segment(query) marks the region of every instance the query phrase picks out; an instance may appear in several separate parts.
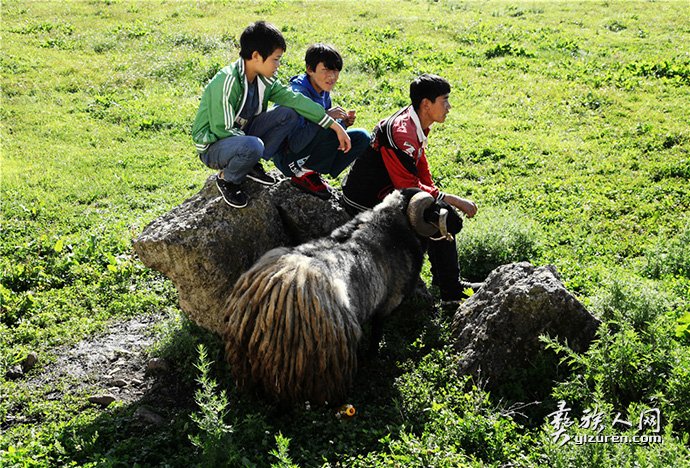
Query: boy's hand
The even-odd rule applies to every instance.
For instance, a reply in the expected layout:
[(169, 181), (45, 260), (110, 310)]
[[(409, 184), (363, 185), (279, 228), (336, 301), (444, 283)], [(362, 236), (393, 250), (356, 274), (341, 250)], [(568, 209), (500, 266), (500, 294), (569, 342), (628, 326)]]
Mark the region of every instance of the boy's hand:
[(343, 120), (344, 124), (348, 127), (352, 126), (354, 123), (356, 119), (356, 112), (355, 110), (354, 110), (347, 111), (346, 117)]
[(346, 153), (351, 149), (351, 141), (349, 136), (343, 128), (338, 122), (334, 122), (330, 128), (336, 132), (339, 142), (340, 143), (338, 149)]
[(465, 213), (468, 218), (472, 218), (477, 212), (478, 208), (476, 204), (470, 200), (464, 199), (455, 195), (449, 194), (445, 194), (443, 200)]
[(343, 120), (347, 118), (347, 113), (342, 107), (338, 106), (334, 107), (333, 107), (326, 112), (329, 116), (336, 120), (339, 119)]

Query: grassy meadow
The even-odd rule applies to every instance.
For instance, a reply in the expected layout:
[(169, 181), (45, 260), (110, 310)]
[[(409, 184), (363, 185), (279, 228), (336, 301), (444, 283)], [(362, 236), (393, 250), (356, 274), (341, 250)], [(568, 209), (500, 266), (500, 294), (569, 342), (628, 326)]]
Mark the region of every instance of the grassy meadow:
[[(577, 466), (689, 466), (690, 386), (690, 7), (687, 1), (464, 1), (454, 0), (344, 1), (231, 0), (218, 2), (149, 0), (3, 1), (0, 5), (0, 140), (1, 144), (0, 327), (0, 466)], [(246, 25), (262, 18), (280, 27), (289, 46), (278, 74), (283, 81), (302, 71), (304, 49), (313, 42), (329, 42), (342, 52), (346, 64), (333, 94), (334, 103), (357, 110), (357, 126), (369, 129), (406, 103), (409, 80), (424, 72), (440, 74), (450, 80), (452, 110), (445, 124), (433, 126), (428, 151), (433, 175), (442, 189), (477, 201), (480, 214), (466, 222), (459, 246), (462, 271), (469, 278), (482, 278), (496, 265), (519, 260), (556, 265), (567, 286), (603, 323), (596, 341), (586, 355), (575, 355), (559, 342), (544, 342), (562, 361), (562, 377), (547, 400), (529, 407), (529, 390), (520, 401), (485, 392), (480, 384), (454, 372), (457, 357), (450, 346), (450, 312), (404, 310), (390, 321), (379, 359), (363, 363), (350, 397), (359, 415), (345, 422), (334, 417), (332, 409), (303, 407), (286, 413), (236, 391), (222, 361), (221, 342), (188, 322), (178, 309), (175, 289), (166, 278), (145, 268), (133, 254), (131, 243), (147, 224), (198, 191), (211, 172), (198, 161), (189, 133), (203, 87), (220, 68), (238, 57), (238, 38)], [(66, 382), (28, 388), (6, 374), (32, 351), (41, 357), (30, 378), (57, 359), (56, 351), (107, 329), (107, 324), (144, 315), (161, 315), (157, 343), (149, 352), (174, 362), (174, 375), (181, 394), (179, 404), (161, 408), (166, 424), (148, 427), (131, 423), (138, 404), (114, 404), (104, 410), (85, 402), (85, 394), (60, 390)], [(601, 434), (635, 436), (640, 413), (660, 410), (662, 443), (559, 443), (548, 415), (556, 410), (561, 399), (573, 408), (569, 437), (598, 434), (596, 428), (582, 423), (595, 407), (606, 417)], [(610, 424), (616, 413), (635, 424), (630, 428)]]

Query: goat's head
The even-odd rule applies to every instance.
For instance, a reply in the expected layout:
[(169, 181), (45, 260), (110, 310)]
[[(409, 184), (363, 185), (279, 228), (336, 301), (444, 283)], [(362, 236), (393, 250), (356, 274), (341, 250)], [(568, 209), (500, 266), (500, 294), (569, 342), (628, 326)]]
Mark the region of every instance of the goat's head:
[(451, 240), (454, 235), (460, 232), (462, 228), (462, 219), (453, 207), (442, 201), (437, 201), (429, 193), (416, 189), (405, 189), (402, 194), (407, 201), (406, 214), (414, 230), (419, 236), (426, 237), (445, 237)]

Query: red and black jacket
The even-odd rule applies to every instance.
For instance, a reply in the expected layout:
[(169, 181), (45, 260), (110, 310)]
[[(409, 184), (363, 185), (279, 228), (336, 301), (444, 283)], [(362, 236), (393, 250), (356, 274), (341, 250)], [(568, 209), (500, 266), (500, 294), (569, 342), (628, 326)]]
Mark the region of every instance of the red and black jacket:
[(411, 188), (418, 188), (427, 192), (436, 198), (442, 198), (443, 195), (433, 183), (425, 153), (427, 131), (422, 130), (417, 114), (410, 105), (382, 121), (373, 130), (371, 146), (354, 163), (343, 184), (343, 193), (346, 203), (360, 211), (375, 206), (388, 194), (396, 189)]

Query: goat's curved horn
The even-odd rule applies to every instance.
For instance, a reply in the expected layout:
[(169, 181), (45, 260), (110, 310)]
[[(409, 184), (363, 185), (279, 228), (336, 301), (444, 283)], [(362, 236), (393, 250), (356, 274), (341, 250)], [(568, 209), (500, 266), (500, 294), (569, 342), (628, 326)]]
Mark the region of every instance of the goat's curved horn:
[(448, 230), (447, 224), (447, 220), (449, 213), (448, 209), (442, 208), (439, 213), (439, 223), (438, 227), (441, 235), (443, 237), (447, 240), (453, 240), (454, 238), (452, 234)]
[(410, 199), (407, 210), (407, 215), (410, 222), (416, 233), (424, 237), (429, 237), (438, 231), (438, 227), (424, 220), (424, 211), (434, 203), (434, 197), (428, 193), (423, 191), (417, 193)]

